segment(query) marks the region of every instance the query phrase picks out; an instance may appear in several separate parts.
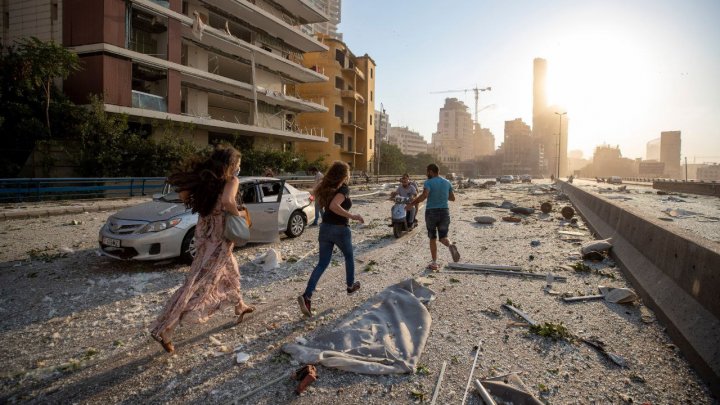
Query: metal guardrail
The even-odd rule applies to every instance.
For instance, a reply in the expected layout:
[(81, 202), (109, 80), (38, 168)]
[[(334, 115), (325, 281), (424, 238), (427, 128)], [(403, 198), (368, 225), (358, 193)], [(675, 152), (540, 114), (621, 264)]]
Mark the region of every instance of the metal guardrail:
[[(0, 203), (34, 202), (52, 200), (97, 199), (105, 199), (144, 196), (149, 196), (153, 194), (163, 192), (166, 178), (162, 177), (133, 177), (129, 178), (24, 178), (0, 179)], [(351, 185), (360, 185), (379, 182), (397, 182), (401, 175), (385, 175), (377, 177), (369, 175), (369, 182), (363, 177), (354, 175), (351, 179)], [(314, 176), (304, 176), (286, 175), (278, 177), (297, 187), (304, 188), (311, 187), (314, 183)], [(410, 176), (414, 181), (425, 177), (422, 176)]]
[(88, 199), (99, 199), (144, 196), (162, 192), (165, 181), (165, 177), (135, 177), (133, 178), (32, 178), (0, 179), (0, 203), (17, 202), (30, 202), (50, 200)]

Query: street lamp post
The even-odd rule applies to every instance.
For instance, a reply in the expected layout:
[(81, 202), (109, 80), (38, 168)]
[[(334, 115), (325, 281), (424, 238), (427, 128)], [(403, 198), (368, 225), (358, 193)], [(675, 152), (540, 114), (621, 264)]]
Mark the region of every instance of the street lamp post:
[(382, 128), (382, 122), (385, 111), (383, 103), (379, 103), (381, 104), (381, 108), (379, 116), (378, 125), (378, 136), (376, 140), (376, 159), (377, 163), (376, 180), (379, 184), (380, 166), (380, 158), (382, 138), (383, 137)]
[(558, 143), (557, 165), (557, 175), (556, 177), (559, 181), (560, 175), (560, 166), (561, 150), (562, 128), (562, 117), (568, 113), (566, 112), (555, 112), (554, 114), (558, 115), (559, 117), (559, 122)]

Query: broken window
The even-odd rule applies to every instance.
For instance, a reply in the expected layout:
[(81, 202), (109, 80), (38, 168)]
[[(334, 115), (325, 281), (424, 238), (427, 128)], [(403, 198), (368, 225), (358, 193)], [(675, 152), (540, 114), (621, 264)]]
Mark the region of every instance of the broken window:
[(167, 112), (167, 70), (155, 68), (150, 66), (133, 63), (132, 68), (132, 106), (135, 108), (140, 108), (163, 112)]
[(344, 116), (344, 108), (340, 105), (335, 105), (335, 116), (341, 119), (342, 120)]
[(336, 77), (335, 80), (335, 87), (338, 89), (343, 90), (344, 86), (344, 82), (342, 78), (340, 77)]
[(338, 61), (342, 68), (343, 67), (345, 66), (345, 55), (340, 49), (336, 49), (336, 54), (335, 58), (337, 62)]
[(344, 144), (344, 135), (341, 133), (335, 133), (334, 142), (334, 144), (339, 146), (342, 148)]
[(130, 6), (130, 17), (128, 22), (127, 39), (127, 47), (131, 50), (163, 59), (167, 60), (167, 49), (168, 41), (167, 28), (168, 24), (167, 17), (162, 16), (145, 9), (135, 6)]

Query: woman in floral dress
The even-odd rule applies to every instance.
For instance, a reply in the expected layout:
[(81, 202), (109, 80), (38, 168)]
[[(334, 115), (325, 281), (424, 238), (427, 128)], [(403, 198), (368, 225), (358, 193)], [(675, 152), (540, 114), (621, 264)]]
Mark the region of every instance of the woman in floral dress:
[(239, 267), (233, 252), (234, 243), (223, 237), (224, 225), (224, 213), (241, 216), (236, 204), (236, 196), (239, 184), (240, 153), (231, 146), (219, 146), (207, 157), (198, 156), (190, 161), (183, 170), (170, 176), (168, 180), (177, 190), (188, 208), (200, 215), (195, 230), (196, 254), (184, 284), (175, 292), (154, 324), (150, 335), (160, 343), (167, 352), (174, 353), (174, 347), (171, 338), (174, 328), (182, 322), (205, 323), (213, 313), (232, 305), (237, 316), (237, 323), (242, 322), (244, 315), (253, 312), (255, 308), (244, 303), (241, 293)]

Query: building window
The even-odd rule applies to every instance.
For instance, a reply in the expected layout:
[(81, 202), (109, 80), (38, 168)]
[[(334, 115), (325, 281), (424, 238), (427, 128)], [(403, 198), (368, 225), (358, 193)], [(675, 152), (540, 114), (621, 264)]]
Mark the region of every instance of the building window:
[(373, 101), (373, 92), (371, 89), (370, 94), (370, 101)]
[(145, 65), (134, 63), (132, 67), (132, 107), (164, 112), (168, 111), (166, 99), (167, 93), (167, 70), (163, 69), (159, 69)]
[(369, 148), (371, 151), (373, 148), (373, 141), (374, 140), (370, 139)]
[(342, 106), (340, 105), (335, 105), (335, 116), (341, 119), (341, 121), (344, 117), (344, 110)]
[(134, 51), (167, 60), (167, 48), (168, 40), (167, 29), (168, 23), (167, 18), (143, 9), (133, 7), (130, 8), (131, 16), (129, 24), (129, 29), (127, 33), (127, 48)]
[(343, 52), (339, 49), (336, 49), (335, 61), (336, 60), (343, 68), (345, 65), (345, 56)]
[(370, 68), (370, 77), (372, 80), (373, 76), (373, 68)]
[(352, 137), (348, 137), (347, 148), (348, 151), (354, 152), (353, 145), (353, 139)]
[(344, 82), (342, 78), (340, 77), (336, 77), (335, 80), (335, 87), (338, 89), (343, 90), (344, 86)]
[(335, 133), (334, 142), (334, 144), (339, 146), (342, 148), (344, 144), (344, 135), (341, 133)]
[(369, 117), (370, 123), (370, 125), (373, 125), (373, 116), (371, 113)]

